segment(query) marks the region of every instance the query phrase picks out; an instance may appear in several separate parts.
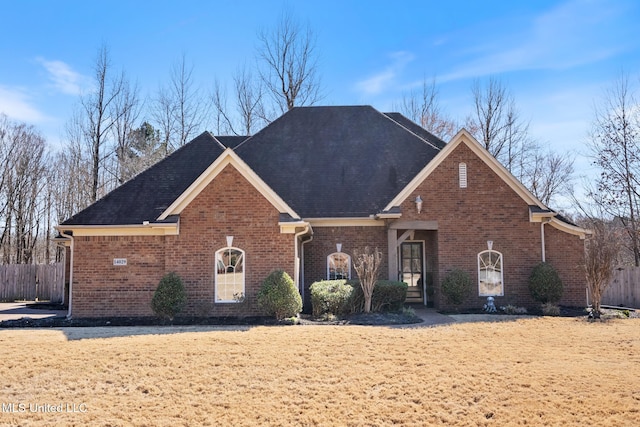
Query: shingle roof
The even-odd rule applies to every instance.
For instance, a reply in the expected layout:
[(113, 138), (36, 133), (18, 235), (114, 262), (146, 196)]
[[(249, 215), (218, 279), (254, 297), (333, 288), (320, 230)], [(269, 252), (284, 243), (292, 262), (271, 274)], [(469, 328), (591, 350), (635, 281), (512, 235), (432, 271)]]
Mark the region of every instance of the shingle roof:
[(209, 133), (205, 132), (163, 160), (111, 192), (101, 199), (62, 223), (61, 225), (110, 225), (141, 224), (145, 221), (154, 222), (167, 207), (194, 182), (219, 155), (224, 151), (224, 147)]
[(165, 159), (121, 186), (84, 210), (65, 221), (60, 225), (112, 225), (141, 224), (145, 221), (153, 222), (223, 153), (225, 146), (232, 147), (242, 160), (294, 210), (303, 218), (322, 217), (362, 217), (380, 212), (438, 152), (437, 138), (418, 129), (408, 130), (411, 122), (396, 113), (385, 115), (368, 106), (344, 107), (298, 107), (288, 112), (252, 137), (215, 137), (206, 131)]
[(380, 212), (439, 151), (436, 147), (402, 125), (397, 120), (381, 113), (369, 106), (349, 106), (345, 107), (296, 107), (238, 146), (235, 151), (251, 168), (303, 218), (322, 217), (363, 217)]
[(396, 112), (390, 113), (383, 113), (387, 116), (402, 126), (406, 128), (410, 131), (441, 149), (446, 145), (446, 142), (431, 133), (417, 124), (407, 118), (401, 114)]

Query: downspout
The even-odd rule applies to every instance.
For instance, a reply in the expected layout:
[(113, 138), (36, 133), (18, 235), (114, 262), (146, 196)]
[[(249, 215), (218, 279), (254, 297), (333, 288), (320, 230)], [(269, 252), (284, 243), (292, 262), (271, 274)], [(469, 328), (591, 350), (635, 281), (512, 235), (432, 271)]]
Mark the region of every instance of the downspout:
[(542, 263), (546, 262), (545, 238), (544, 225), (550, 221), (548, 218), (543, 218), (541, 222), (541, 245)]
[(301, 276), (303, 277), (301, 265), (301, 261), (303, 252), (303, 245), (307, 242), (302, 242), (301, 245), (300, 256), (298, 256), (298, 239), (303, 235), (309, 233), (310, 229), (310, 225), (307, 223), (302, 231), (295, 233), (294, 238), (294, 269), (295, 283), (298, 287), (300, 294), (304, 300), (304, 281), (301, 281)]
[(60, 234), (65, 237), (70, 239), (71, 243), (70, 248), (69, 283), (69, 291), (68, 310), (67, 319), (71, 319), (72, 307), (72, 294), (74, 263), (74, 238), (72, 234), (65, 234), (65, 231), (60, 231)]

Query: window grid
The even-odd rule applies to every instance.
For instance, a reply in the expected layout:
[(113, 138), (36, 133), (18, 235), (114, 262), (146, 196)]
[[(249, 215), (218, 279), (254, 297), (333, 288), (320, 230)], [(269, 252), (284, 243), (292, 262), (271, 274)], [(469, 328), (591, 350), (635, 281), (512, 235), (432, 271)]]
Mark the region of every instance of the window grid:
[(243, 302), (245, 295), (245, 253), (241, 249), (230, 247), (226, 247), (217, 251), (215, 255), (216, 262), (215, 273), (215, 303), (232, 303)]

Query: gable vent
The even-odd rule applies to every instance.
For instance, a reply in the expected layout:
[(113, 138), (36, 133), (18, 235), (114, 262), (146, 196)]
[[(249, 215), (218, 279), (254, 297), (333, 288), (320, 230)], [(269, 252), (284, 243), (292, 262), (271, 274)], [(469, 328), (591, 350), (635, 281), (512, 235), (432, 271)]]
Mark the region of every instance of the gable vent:
[(459, 163), (459, 187), (462, 188), (467, 188), (467, 167), (466, 163)]

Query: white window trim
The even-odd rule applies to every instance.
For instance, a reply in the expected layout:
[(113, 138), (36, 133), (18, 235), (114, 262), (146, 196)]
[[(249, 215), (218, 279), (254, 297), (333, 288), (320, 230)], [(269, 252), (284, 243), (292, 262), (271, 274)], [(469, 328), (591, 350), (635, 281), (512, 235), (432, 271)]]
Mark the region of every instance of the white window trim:
[(327, 280), (332, 280), (334, 279), (330, 279), (330, 261), (332, 256), (337, 255), (342, 255), (347, 257), (348, 263), (347, 276), (348, 276), (347, 280), (351, 279), (351, 256), (343, 252), (335, 252), (328, 255), (326, 261), (326, 267), (327, 275), (326, 273)]
[[(504, 296), (504, 258), (502, 253), (494, 250), (486, 250), (481, 252), (477, 254), (478, 270), (478, 294), (483, 297), (488, 296)], [(480, 279), (481, 281), (481, 259), (482, 255), (487, 253), (492, 254), (497, 254), (498, 258), (500, 262), (500, 293), (482, 293)]]
[[(214, 277), (214, 303), (239, 303), (243, 301), (237, 299), (225, 300), (218, 300), (218, 254), (223, 253), (226, 251), (234, 250), (241, 253), (242, 263), (242, 279), (241, 284), (243, 297), (246, 297), (245, 287), (246, 269), (246, 255), (245, 251), (239, 248), (235, 247), (228, 246), (220, 249), (215, 252)], [(227, 267), (225, 264), (225, 268)]]

